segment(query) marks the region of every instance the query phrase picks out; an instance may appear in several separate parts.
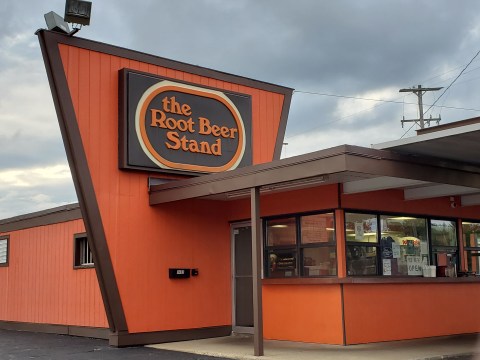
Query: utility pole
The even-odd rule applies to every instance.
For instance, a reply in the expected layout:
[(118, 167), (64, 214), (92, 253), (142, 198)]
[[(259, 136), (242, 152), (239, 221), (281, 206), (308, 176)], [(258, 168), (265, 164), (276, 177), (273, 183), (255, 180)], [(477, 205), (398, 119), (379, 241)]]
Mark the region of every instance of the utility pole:
[(419, 115), (419, 119), (413, 119), (405, 120), (405, 116), (401, 122), (403, 127), (405, 122), (415, 122), (419, 121), (420, 127), (422, 129), (424, 128), (424, 124), (426, 121), (430, 127), (430, 121), (437, 121), (437, 125), (441, 120), (441, 117), (436, 118), (432, 118), (432, 116), (426, 120), (424, 120), (423, 104), (423, 100), (422, 98), (424, 94), (429, 91), (437, 91), (443, 88), (442, 87), (428, 88), (423, 88), (419, 84), (417, 88), (400, 89), (399, 92), (411, 92), (417, 95), (418, 99)]

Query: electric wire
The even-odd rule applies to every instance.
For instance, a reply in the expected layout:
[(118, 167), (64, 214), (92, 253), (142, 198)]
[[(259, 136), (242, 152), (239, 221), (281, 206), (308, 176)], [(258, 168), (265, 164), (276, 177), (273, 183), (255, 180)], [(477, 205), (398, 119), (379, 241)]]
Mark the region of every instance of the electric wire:
[[(322, 93), (310, 91), (299, 90), (295, 90), (292, 92), (297, 93), (322, 96), (329, 97), (341, 98), (357, 100), (371, 101), (387, 103), (403, 104), (412, 105), (419, 105), (415, 102), (407, 102), (396, 100), (388, 100), (382, 99), (368, 98), (353, 96), (333, 94), (326, 93)], [(480, 109), (474, 108), (467, 108), (451, 106), (436, 106), (441, 107), (449, 109), (460, 110), (472, 111), (476, 111), (480, 112)], [(434, 106), (435, 104), (429, 105), (431, 104), (423, 104), (429, 106)]]
[[(448, 90), (464, 72), (480, 53), (480, 49), (475, 55), (465, 66), (461, 71), (455, 78), (445, 89), (440, 95), (434, 102), (434, 103), (430, 105), (428, 109), (424, 112), (424, 115), (429, 111)], [(415, 121), (412, 125), (400, 138), (401, 139), (416, 125)]]
[[(376, 108), (384, 103), (393, 103), (405, 105), (418, 105), (417, 103), (411, 102), (405, 102), (405, 96), (403, 96), (403, 101), (395, 100), (378, 99), (344, 95), (310, 91), (302, 90), (294, 90), (294, 93), (322, 96), (327, 97), (342, 98), (355, 100), (372, 101), (383, 103), (366, 109), (347, 115), (312, 128), (308, 130), (295, 133), (285, 138), (291, 139), (328, 124), (334, 123)], [(433, 104), (423, 104), (429, 107), (428, 111), (437, 103), (440, 98), (456, 81), (461, 75), (470, 73), (480, 68), (480, 66), (467, 71), (465, 71), (473, 62), (480, 52), (480, 51), (465, 65), (461, 65), (423, 81), (424, 82), (435, 79), (463, 67), (462, 71), (455, 78), (441, 95), (437, 99)], [(442, 104), (435, 107), (442, 109), (448, 109), (480, 112), (480, 109), (449, 106), (445, 106), (445, 99)], [(415, 126), (415, 122), (402, 136), (402, 138)], [(447, 81), (453, 77), (442, 80), (442, 82)], [(460, 84), (474, 79), (470, 79), (459, 83)]]
[[(299, 136), (326, 125), (338, 122), (345, 119), (362, 113), (368, 111), (372, 110), (386, 103), (402, 104), (413, 105), (417, 105), (417, 103), (411, 102), (407, 102), (396, 100), (390, 100), (370, 98), (342, 95), (309, 91), (299, 90), (294, 90), (294, 94), (296, 93), (328, 97), (341, 98), (357, 100), (370, 101), (379, 102), (380, 104), (361, 110), (334, 120), (329, 121), (318, 126), (311, 128), (308, 130), (295, 133), (286, 137), (286, 139), (291, 139)], [(480, 112), (480, 109), (472, 108), (468, 108), (449, 106), (441, 105), (443, 106), (436, 106), (448, 109)], [(430, 104), (424, 104), (427, 106)], [(404, 97), (406, 96), (402, 96), (400, 98)]]

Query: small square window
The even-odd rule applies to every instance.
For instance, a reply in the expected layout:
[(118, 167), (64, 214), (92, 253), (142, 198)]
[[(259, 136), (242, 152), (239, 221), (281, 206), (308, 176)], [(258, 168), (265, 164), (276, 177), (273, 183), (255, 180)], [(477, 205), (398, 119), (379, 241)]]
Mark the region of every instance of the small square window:
[(74, 236), (74, 267), (79, 267), (83, 268), (86, 267), (93, 267), (94, 265), (93, 257), (87, 238), (86, 234), (78, 234)]
[(9, 258), (9, 236), (3, 236), (1, 237), (0, 238), (0, 267), (3, 267), (8, 266)]

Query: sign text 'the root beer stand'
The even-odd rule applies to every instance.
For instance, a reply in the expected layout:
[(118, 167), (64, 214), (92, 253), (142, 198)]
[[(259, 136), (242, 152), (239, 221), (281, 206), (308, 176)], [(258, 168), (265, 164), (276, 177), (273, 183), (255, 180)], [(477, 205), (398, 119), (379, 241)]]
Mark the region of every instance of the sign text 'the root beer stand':
[(252, 164), (251, 141), (251, 96), (236, 93), (221, 91), (192, 84), (188, 84), (126, 69), (120, 71), (120, 98), (124, 100), (120, 110), (120, 167), (126, 169), (142, 169), (150, 171), (192, 173), (209, 173), (225, 171)]

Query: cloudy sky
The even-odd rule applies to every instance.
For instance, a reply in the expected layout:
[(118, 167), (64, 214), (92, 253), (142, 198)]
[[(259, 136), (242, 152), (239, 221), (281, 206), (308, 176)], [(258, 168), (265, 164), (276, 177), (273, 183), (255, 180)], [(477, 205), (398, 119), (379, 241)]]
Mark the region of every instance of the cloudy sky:
[[(93, 0), (91, 25), (76, 35), (185, 62), (295, 88), (288, 124), (283, 155), (288, 157), (341, 144), (351, 144), (364, 146), (415, 135), (415, 127), (407, 126), (402, 129), (400, 119), (418, 118), (417, 97), (412, 94), (398, 93), (399, 89), (421, 85), (428, 87), (450, 85), (480, 50), (480, 0), (399, 0), (395, 1), (369, 0), (136, 0)], [(35, 30), (45, 27), (43, 14), (53, 10), (63, 16), (64, 0), (2, 0), (0, 30), (0, 219), (74, 202), (76, 197), (69, 171)], [(479, 116), (480, 55), (466, 69), (447, 92), (428, 93), (424, 96), (425, 110), (435, 103), (425, 116), (441, 116), (443, 123)]]

